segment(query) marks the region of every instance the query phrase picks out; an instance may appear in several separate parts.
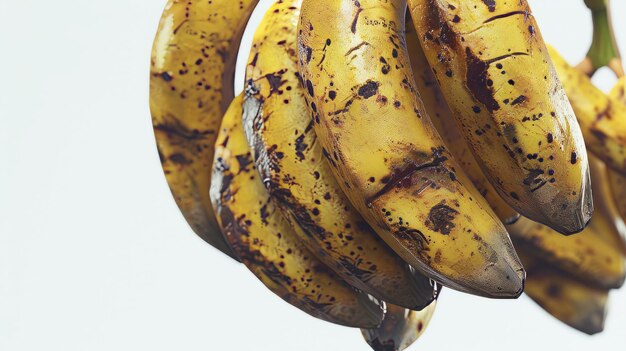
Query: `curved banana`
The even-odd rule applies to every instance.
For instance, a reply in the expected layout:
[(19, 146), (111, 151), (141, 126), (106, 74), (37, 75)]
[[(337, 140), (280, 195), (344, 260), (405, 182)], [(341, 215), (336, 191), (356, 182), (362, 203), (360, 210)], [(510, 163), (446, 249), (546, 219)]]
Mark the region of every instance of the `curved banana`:
[[(300, 68), (317, 137), (340, 185), (352, 203), (374, 229), (400, 256), (421, 272), (451, 288), (483, 296), (507, 298), (520, 296), (523, 288), (524, 272), (504, 227), (472, 184), (463, 178), (457, 178), (456, 170), (460, 168), (445, 147), (429, 119), (416, 92), (405, 44), (405, 26), (406, 0), (391, 0), (383, 2), (375, 0), (346, 1), (342, 0), (304, 0), (298, 33)], [(331, 57), (344, 57), (333, 61)]]
[(582, 130), (587, 148), (592, 153), (603, 161), (614, 170), (626, 175), (626, 105), (614, 102), (591, 82), (590, 78), (581, 71), (570, 65), (565, 60), (554, 48), (548, 47), (550, 55), (570, 101)]
[(416, 272), (390, 249), (370, 228), (352, 206), (337, 183), (328, 164), (325, 160), (310, 121), (304, 96), (305, 91), (298, 78), (297, 57), (297, 25), (302, 0), (281, 0), (270, 7), (254, 36), (246, 78), (246, 90), (243, 121), (249, 144), (254, 153), (255, 162), (266, 187), (292, 222), (303, 230), (300, 238), (307, 247), (345, 280), (355, 287), (387, 302), (413, 309), (423, 309), (435, 299), (436, 292), (430, 279)]
[[(608, 175), (614, 201), (617, 208), (623, 220), (626, 220), (626, 177), (615, 172), (609, 170)], [(620, 78), (617, 83), (611, 91), (609, 95), (612, 101), (626, 104), (626, 76)], [(621, 118), (626, 120), (626, 116)]]
[(407, 23), (407, 36), (406, 40), (414, 78), (416, 82), (416, 86), (427, 112), (450, 152), (461, 167), (456, 173), (465, 173), (499, 218), (505, 224), (512, 224), (520, 217), (519, 213), (512, 209), (498, 194), (483, 173), (463, 137), (442, 94), (437, 81), (429, 65), (418, 40), (416, 31), (411, 23)]
[(602, 288), (609, 289), (618, 288), (623, 285), (626, 274), (626, 269), (623, 258), (617, 248), (611, 246), (603, 241), (593, 225), (589, 226), (579, 234), (568, 237), (558, 235), (550, 228), (541, 224), (533, 222), (526, 218), (521, 218), (517, 223), (508, 227), (517, 249), (524, 248), (548, 263), (580, 279)]
[(626, 257), (626, 224), (618, 208), (613, 198), (613, 191), (611, 187), (611, 177), (617, 177), (618, 181), (625, 178), (609, 169), (606, 165), (590, 154), (590, 167), (591, 171), (594, 202), (596, 209), (590, 225), (595, 231), (600, 239), (604, 240), (609, 246), (621, 252), (622, 256)]
[[(500, 195), (520, 214), (547, 225), (564, 234), (580, 233), (591, 217), (593, 207), (586, 149), (580, 129), (553, 67), (534, 18), (526, 0), (512, 1), (486, 1), (474, 0), (447, 2), (439, 0), (409, 0), (412, 17), (422, 46), (443, 93), (464, 136), (486, 175)], [(533, 67), (533, 75), (528, 74), (529, 67)]]
[(608, 290), (594, 287), (577, 280), (557, 269), (533, 257), (521, 250), (520, 254), (528, 273), (525, 290), (526, 294), (547, 312), (564, 323), (582, 332), (592, 335), (603, 331), (607, 310)]
[(285, 220), (268, 195), (252, 164), (252, 156), (248, 147), (241, 122), (243, 97), (241, 96), (234, 100), (224, 117), (217, 141), (211, 190), (211, 198), (214, 204), (219, 224), (234, 251), (248, 268), (273, 292), (290, 304), (315, 317), (337, 324), (354, 327), (373, 327), (378, 326), (383, 317), (383, 308), (365, 294), (355, 290), (334, 275), (324, 264), (319, 261), (302, 245), (291, 227)]
[(434, 313), (436, 306), (436, 301), (433, 301), (429, 306), (420, 311), (408, 310), (398, 306), (387, 304), (387, 310), (384, 318), (380, 326), (375, 329), (362, 329), (361, 331), (364, 338), (374, 351), (401, 351), (406, 349), (412, 345), (425, 331)]
[(210, 180), (215, 140), (222, 116), (232, 99), (235, 62), (241, 38), (249, 17), (259, 0), (218, 0), (210, 1), (188, 0), (169, 0), (161, 19), (152, 50), (150, 80), (150, 105), (154, 130), (162, 166), (172, 193), (178, 206), (195, 233), (210, 244), (227, 254), (234, 257), (218, 228), (209, 197)]

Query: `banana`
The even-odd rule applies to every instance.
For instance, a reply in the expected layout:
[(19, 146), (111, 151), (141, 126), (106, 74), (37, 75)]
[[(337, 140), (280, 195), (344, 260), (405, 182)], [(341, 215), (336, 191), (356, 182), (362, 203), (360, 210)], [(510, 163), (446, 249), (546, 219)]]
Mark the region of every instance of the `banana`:
[(163, 170), (175, 200), (185, 218), (197, 235), (226, 254), (235, 257), (219, 231), (209, 197), (210, 180), (215, 138), (223, 114), (233, 98), (233, 85), (236, 56), (243, 31), (258, 0), (219, 0), (209, 1), (187, 0), (169, 0), (161, 19), (152, 50), (150, 80), (150, 105), (155, 135)]
[(564, 323), (582, 332), (592, 335), (603, 331), (607, 310), (608, 290), (594, 287), (577, 280), (557, 269), (543, 262), (520, 250), (520, 254), (528, 273), (525, 290), (526, 294), (547, 312)]
[(594, 203), (596, 207), (596, 211), (590, 224), (598, 235), (598, 237), (604, 241), (615, 250), (618, 250), (626, 258), (626, 224), (617, 206), (613, 198), (613, 191), (611, 187), (611, 177), (617, 177), (618, 180), (624, 178), (612, 171), (603, 163), (598, 159), (590, 154), (590, 166), (592, 179), (594, 180), (592, 184), (593, 190)]
[(462, 171), (466, 174), (504, 224), (512, 224), (520, 217), (519, 213), (512, 209), (498, 194), (483, 173), (463, 137), (442, 94), (437, 81), (430, 68), (424, 53), (419, 44), (416, 32), (411, 22), (407, 21), (407, 45), (416, 85), (425, 107), (435, 127), (443, 139), (447, 148), (461, 167)]
[(254, 36), (246, 78), (246, 91), (243, 120), (250, 147), (254, 150), (255, 162), (265, 185), (280, 207), (294, 224), (302, 229), (300, 238), (307, 247), (345, 280), (355, 287), (387, 302), (420, 311), (434, 300), (436, 292), (429, 279), (416, 272), (390, 249), (371, 229), (352, 206), (337, 183), (318, 143), (309, 118), (303, 88), (298, 77), (297, 56), (297, 25), (302, 0), (281, 0), (270, 7)]
[[(608, 174), (610, 186), (617, 209), (621, 215), (622, 219), (626, 220), (626, 177), (615, 172), (609, 170)], [(609, 95), (612, 101), (616, 103), (626, 104), (626, 76), (620, 78), (617, 83), (611, 91)], [(626, 121), (626, 116), (622, 116), (621, 119)]]
[(212, 182), (210, 191), (219, 224), (234, 251), (248, 268), (273, 292), (290, 304), (315, 317), (334, 323), (347, 326), (365, 328), (377, 327), (384, 316), (382, 307), (364, 293), (358, 292), (337, 277), (322, 263), (315, 259), (302, 244), (269, 197), (252, 164), (252, 156), (249, 150), (241, 123), (243, 97), (239, 96), (234, 101), (224, 117), (217, 139)]
[(384, 318), (380, 326), (375, 329), (362, 329), (362, 334), (367, 343), (371, 346), (374, 351), (401, 351), (406, 349), (412, 345), (425, 331), (434, 313), (436, 306), (436, 300), (427, 307), (420, 311), (408, 310), (398, 306), (387, 304), (387, 310)]
[(608, 289), (618, 288), (623, 285), (626, 273), (626, 268), (620, 252), (615, 248), (604, 242), (593, 225), (589, 226), (579, 234), (568, 237), (557, 235), (551, 228), (522, 217), (517, 223), (508, 227), (517, 249), (524, 248), (548, 263), (582, 280), (601, 288)]
[[(526, 0), (512, 1), (479, 1), (409, 0), (409, 5), (420, 42), (445, 98), (466, 140), (492, 185), (511, 207), (524, 216), (545, 224), (564, 234), (576, 233), (584, 229), (592, 214), (593, 208), (587, 156), (583, 138), (571, 107), (557, 77), (534, 18)], [(529, 66), (534, 70), (529, 76)]]
[(549, 52), (558, 74), (566, 91), (584, 135), (585, 142), (589, 151), (606, 163), (611, 169), (626, 175), (626, 105), (614, 102), (603, 92), (593, 85), (589, 77), (574, 67), (569, 65), (561, 55), (553, 48), (549, 46)]
[(416, 91), (407, 54), (404, 35), (405, 27), (406, 0), (375, 1), (305, 0), (298, 29), (300, 69), (316, 134), (338, 182), (352, 203), (379, 235), (406, 261), (421, 272), (446, 286), (462, 291), (489, 297), (511, 298), (519, 296), (523, 289), (524, 272), (504, 227), (470, 181), (457, 177), (458, 166), (439, 137), (423, 107)]

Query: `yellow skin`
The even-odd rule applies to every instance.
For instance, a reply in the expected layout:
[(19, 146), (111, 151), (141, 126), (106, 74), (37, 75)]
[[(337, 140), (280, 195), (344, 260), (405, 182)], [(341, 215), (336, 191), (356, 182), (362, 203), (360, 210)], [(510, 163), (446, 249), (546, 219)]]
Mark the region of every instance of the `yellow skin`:
[(192, 0), (170, 0), (162, 16), (152, 50), (150, 82), (150, 105), (155, 135), (163, 169), (174, 198), (185, 218), (197, 235), (226, 254), (233, 256), (218, 228), (209, 197), (210, 180), (215, 140), (222, 116), (233, 98), (233, 83), (236, 58), (242, 34), (249, 18), (258, 0), (243, 0), (239, 1), (225, 0), (204, 1)]
[(387, 304), (385, 317), (379, 327), (375, 329), (362, 329), (362, 334), (366, 341), (374, 351), (401, 351), (406, 349), (412, 345), (425, 331), (434, 313), (436, 306), (436, 302), (432, 302), (429, 306), (420, 311), (408, 310), (398, 306)]
[(517, 297), (522, 291), (524, 272), (504, 227), (471, 182), (456, 176), (457, 165), (434, 128), (416, 92), (404, 38), (406, 5), (404, 0), (379, 1), (305, 0), (299, 25), (299, 50), (300, 68), (316, 133), (340, 185), (352, 203), (379, 235), (407, 262), (428, 276), (451, 288), (482, 296), (505, 298)]
[(589, 151), (606, 163), (609, 167), (622, 174), (626, 174), (626, 105), (614, 101), (602, 91), (593, 85), (589, 77), (581, 71), (570, 65), (564, 59), (555, 49), (550, 47), (549, 51), (560, 79), (562, 81), (584, 135), (585, 142)]
[(594, 228), (600, 238), (615, 250), (620, 251), (622, 256), (626, 257), (626, 224), (618, 208), (613, 198), (613, 191), (611, 187), (610, 177), (615, 177), (619, 180), (625, 179), (624, 178), (608, 169), (606, 165), (594, 156), (590, 155), (590, 165), (593, 182), (593, 192), (594, 202), (596, 209), (590, 225)]
[[(626, 220), (626, 177), (610, 170), (608, 175), (611, 186), (611, 188), (617, 209), (621, 215), (622, 219)], [(613, 102), (620, 102), (626, 105), (626, 77), (621, 77), (618, 82), (611, 91), (609, 95)], [(626, 115), (615, 118), (626, 122)]]
[(253, 165), (252, 158), (241, 123), (243, 97), (235, 99), (224, 117), (217, 141), (211, 193), (220, 227), (233, 250), (248, 268), (273, 292), (290, 304), (315, 317), (337, 324), (354, 327), (376, 327), (383, 318), (383, 308), (364, 293), (358, 292), (343, 281), (312, 255), (304, 246), (268, 195)]
[(566, 324), (582, 332), (592, 335), (603, 331), (607, 310), (608, 290), (594, 287), (576, 279), (540, 260), (521, 250), (520, 254), (528, 273), (525, 290), (526, 294), (551, 315)]
[(574, 276), (595, 286), (607, 289), (619, 288), (623, 285), (626, 272), (624, 261), (618, 249), (603, 241), (596, 227), (592, 224), (579, 234), (569, 237), (559, 236), (550, 228), (525, 218), (521, 218), (517, 223), (508, 227), (517, 248), (524, 248), (548, 263)]
[[(580, 232), (590, 219), (593, 208), (586, 150), (580, 129), (553, 67), (534, 18), (526, 1), (436, 0), (409, 0), (409, 6), (419, 39), (445, 98), (463, 134), (485, 174), (499, 194), (520, 214), (547, 225), (564, 234)], [(531, 66), (534, 74), (528, 75)]]
[(243, 121), (248, 137), (248, 142), (255, 155), (255, 162), (266, 187), (292, 222), (302, 229), (300, 238), (309, 249), (350, 284), (382, 300), (408, 308), (420, 310), (432, 302), (436, 294), (431, 280), (414, 271), (377, 236), (352, 206), (337, 183), (328, 164), (325, 159), (312, 127), (304, 97), (305, 92), (298, 78), (296, 39), (301, 0), (282, 0), (269, 8), (254, 37), (246, 77), (247, 82)]
[(418, 41), (416, 33), (411, 23), (407, 23), (407, 44), (416, 85), (426, 110), (431, 118), (433, 124), (443, 139), (445, 144), (461, 167), (461, 170), (457, 170), (457, 174), (462, 173), (466, 175), (489, 204), (502, 222), (506, 224), (512, 224), (521, 216), (514, 210), (501, 198), (485, 176), (463, 137), (443, 96), (433, 73), (429, 66), (424, 53)]

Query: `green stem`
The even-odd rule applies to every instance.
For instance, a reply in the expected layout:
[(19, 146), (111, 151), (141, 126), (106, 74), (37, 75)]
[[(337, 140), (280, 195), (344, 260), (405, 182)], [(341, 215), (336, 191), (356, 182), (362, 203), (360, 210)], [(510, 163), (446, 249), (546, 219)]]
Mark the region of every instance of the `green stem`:
[(609, 0), (585, 0), (586, 6), (591, 10), (593, 25), (593, 32), (592, 43), (587, 55), (586, 62), (581, 63), (581, 67), (587, 66), (586, 72), (591, 75), (598, 69), (607, 66), (614, 71), (616, 75), (620, 76), (624, 74), (623, 68), (621, 64), (621, 58), (611, 22), (611, 12)]

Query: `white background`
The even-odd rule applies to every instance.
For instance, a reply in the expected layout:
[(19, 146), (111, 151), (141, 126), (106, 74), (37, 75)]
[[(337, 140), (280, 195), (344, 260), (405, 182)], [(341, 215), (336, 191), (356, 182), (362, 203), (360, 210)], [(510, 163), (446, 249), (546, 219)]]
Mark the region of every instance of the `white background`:
[[(367, 350), (358, 330), (339, 327), (310, 318), (267, 291), (249, 272), (195, 237), (184, 221), (170, 195), (157, 157), (148, 107), (148, 75), (151, 44), (165, 0), (54, 1), (40, 0), (0, 1), (0, 351), (35, 350), (186, 350)], [(626, 343), (626, 289), (613, 293), (605, 333), (595, 337), (587, 337), (557, 322), (524, 296), (516, 301), (493, 301), (445, 290), (429, 330), (412, 350), (468, 350), (587, 349), (623, 350)], [(583, 58), (590, 40), (590, 19), (581, 0), (530, 0), (545, 38), (574, 63)], [(608, 72), (601, 72), (596, 82), (606, 90), (615, 81)], [(626, 51), (626, 21), (616, 21), (621, 46)], [(626, 0), (613, 0), (615, 14), (626, 14)], [(253, 17), (256, 23), (263, 9)]]

